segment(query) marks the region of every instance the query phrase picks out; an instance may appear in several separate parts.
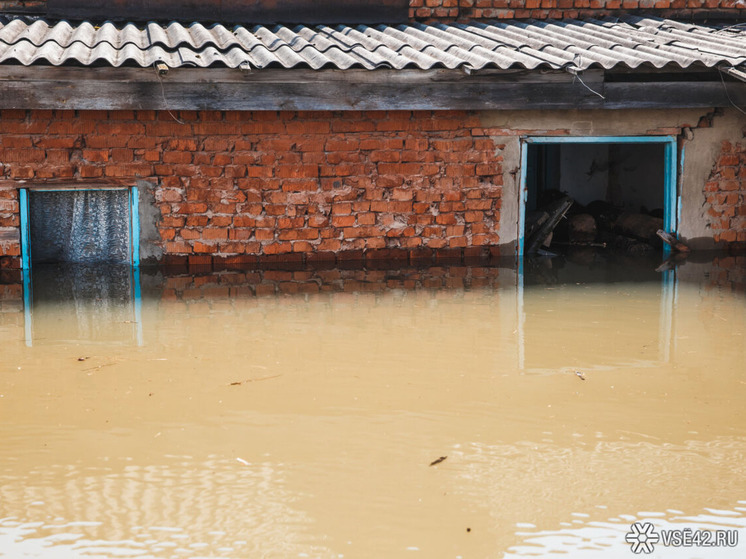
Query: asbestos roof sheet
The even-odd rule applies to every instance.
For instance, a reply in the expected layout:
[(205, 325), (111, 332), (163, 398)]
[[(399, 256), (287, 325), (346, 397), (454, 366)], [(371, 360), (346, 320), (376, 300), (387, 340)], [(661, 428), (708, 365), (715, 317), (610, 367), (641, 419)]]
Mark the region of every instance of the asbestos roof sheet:
[(149, 23), (144, 26), (82, 23), (0, 17), (0, 63), (135, 66), (148, 67), (160, 61), (170, 67), (218, 67), (344, 69), (356, 68), (425, 69), (440, 68), (483, 69), (536, 68), (559, 69), (571, 67), (577, 69), (650, 66), (686, 68), (695, 64), (711, 67), (723, 63), (738, 65), (746, 62), (746, 24), (723, 27), (700, 25), (650, 17), (626, 16), (612, 19), (495, 21), (474, 23), (334, 26), (234, 26), (172, 23), (168, 24)]

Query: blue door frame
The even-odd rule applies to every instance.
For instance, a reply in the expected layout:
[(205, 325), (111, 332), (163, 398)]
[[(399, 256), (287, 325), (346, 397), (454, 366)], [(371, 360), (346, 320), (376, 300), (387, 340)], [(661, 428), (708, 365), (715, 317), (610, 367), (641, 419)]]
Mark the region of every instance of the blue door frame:
[[(19, 192), (21, 243), (21, 254), (23, 281), (25, 338), (27, 346), (32, 347), (33, 334), (31, 264), (30, 244), (29, 189), (23, 187)], [(139, 249), (140, 239), (139, 210), (139, 202), (138, 187), (111, 187), (107, 189), (129, 190), (130, 217), (129, 226), (131, 249), (132, 283), (134, 310), (134, 319), (137, 343), (139, 346), (143, 345), (143, 338), (141, 316), (141, 293), (139, 267), (140, 263), (140, 253)], [(58, 191), (70, 191), (70, 189), (60, 188), (44, 188), (43, 192)], [(78, 190), (101, 190), (104, 188), (75, 189)]]
[[(590, 144), (599, 143), (634, 143), (638, 144), (653, 143), (664, 144), (664, 230), (675, 235), (678, 229), (679, 205), (677, 171), (677, 141), (675, 136), (594, 136), (572, 137), (553, 137), (527, 137), (522, 139), (521, 146), (521, 174), (519, 204), (518, 242), (517, 255), (521, 258), (524, 254), (526, 204), (528, 194), (526, 181), (528, 165), (528, 149), (531, 144), (575, 144), (586, 143)], [(664, 245), (664, 252), (670, 251), (669, 245)], [(683, 163), (683, 151), (681, 159)]]
[[(139, 247), (140, 241), (139, 208), (139, 200), (138, 187), (132, 187), (79, 188), (74, 191), (87, 190), (129, 190), (130, 216), (129, 229), (131, 248), (131, 265), (137, 269), (140, 264), (140, 256)], [(29, 189), (23, 187), (19, 192), (20, 215), (22, 270), (31, 270), (31, 250), (29, 204)], [(59, 188), (44, 188), (38, 190), (45, 192), (62, 191), (70, 193), (71, 189)]]

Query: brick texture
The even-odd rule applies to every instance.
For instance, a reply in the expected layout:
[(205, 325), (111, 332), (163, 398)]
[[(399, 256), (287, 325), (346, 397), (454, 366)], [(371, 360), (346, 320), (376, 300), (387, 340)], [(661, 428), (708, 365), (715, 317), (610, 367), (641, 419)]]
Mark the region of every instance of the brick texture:
[[(353, 257), (376, 251), (378, 258), (395, 258), (400, 252), (481, 250), (498, 245), (502, 176), (500, 145), (482, 135), (476, 115), (459, 112), (197, 112), (180, 112), (178, 123), (167, 113), (120, 111), (5, 111), (0, 114), (0, 176), (6, 179), (0, 193), (0, 228), (18, 231), (17, 180), (40, 182), (51, 180), (114, 179), (128, 181), (147, 180), (156, 185), (155, 198), (161, 217), (157, 225), (166, 254), (196, 262), (244, 255), (293, 259), (293, 255), (347, 253)], [(0, 255), (16, 257), (21, 253), (17, 240), (0, 243)]]
[[(483, 128), (477, 113), (453, 111), (327, 112), (179, 112), (177, 121), (169, 114), (150, 111), (33, 111), (5, 110), (0, 112), (0, 269), (20, 267), (18, 186), (52, 181), (116, 180), (130, 185), (141, 179), (153, 185), (158, 230), (165, 263), (209, 266), (280, 262), (302, 263), (353, 260), (417, 260), (499, 256), (504, 144), (508, 136), (534, 134), (535, 130)], [(717, 162), (705, 186), (707, 221), (719, 245), (740, 248), (746, 243), (746, 152), (742, 143), (723, 143)], [(542, 135), (567, 135), (567, 130), (541, 130)], [(660, 129), (649, 133), (678, 134), (679, 129)]]
[(496, 19), (548, 19), (612, 16), (624, 13), (644, 13), (658, 16), (685, 19), (713, 18), (742, 19), (746, 14), (746, 3), (742, 0), (410, 0), (410, 19), (423, 22), (438, 21), (458, 21)]
[[(723, 244), (728, 244), (735, 248), (746, 248), (746, 143), (742, 142), (734, 143), (727, 141), (723, 141), (716, 165), (713, 169), (705, 185), (706, 209), (706, 216), (708, 225), (713, 231), (713, 236), (716, 242)], [(746, 138), (746, 128), (743, 134)]]

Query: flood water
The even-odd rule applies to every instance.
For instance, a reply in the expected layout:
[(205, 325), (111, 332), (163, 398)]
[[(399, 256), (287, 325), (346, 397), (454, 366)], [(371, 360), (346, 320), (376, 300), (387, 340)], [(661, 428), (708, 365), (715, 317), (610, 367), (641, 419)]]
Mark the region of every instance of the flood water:
[(6, 279), (0, 287), (0, 558), (176, 557), (273, 558), (297, 557), (350, 558), (636, 557), (625, 537), (633, 522), (651, 522), (657, 529), (736, 530), (737, 546), (719, 548), (655, 546), (654, 557), (744, 557), (746, 543), (746, 261), (730, 257), (683, 263), (667, 272), (655, 272), (661, 258), (638, 261), (591, 258), (581, 264), (562, 259), (526, 262), (522, 268), (452, 265), (424, 268), (163, 272), (110, 268), (106, 271), (37, 269), (26, 282)]

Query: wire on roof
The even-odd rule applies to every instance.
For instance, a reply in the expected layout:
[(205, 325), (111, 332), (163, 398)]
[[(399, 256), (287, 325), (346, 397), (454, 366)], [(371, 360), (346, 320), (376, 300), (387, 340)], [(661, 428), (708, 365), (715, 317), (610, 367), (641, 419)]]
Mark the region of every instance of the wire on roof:
[(165, 65), (161, 62), (154, 62), (153, 66), (155, 73), (160, 85), (162, 95), (162, 99), (167, 112), (176, 122), (183, 125), (186, 124), (184, 121), (176, 117), (171, 110), (165, 95), (165, 90), (162, 78), (162, 74), (166, 73), (161, 68)]
[(746, 111), (737, 105), (735, 103), (730, 96), (727, 88), (726, 83), (723, 77), (724, 70), (719, 67), (717, 67), (719, 74), (723, 87), (725, 93), (728, 100), (732, 106), (740, 112), (746, 115)]

